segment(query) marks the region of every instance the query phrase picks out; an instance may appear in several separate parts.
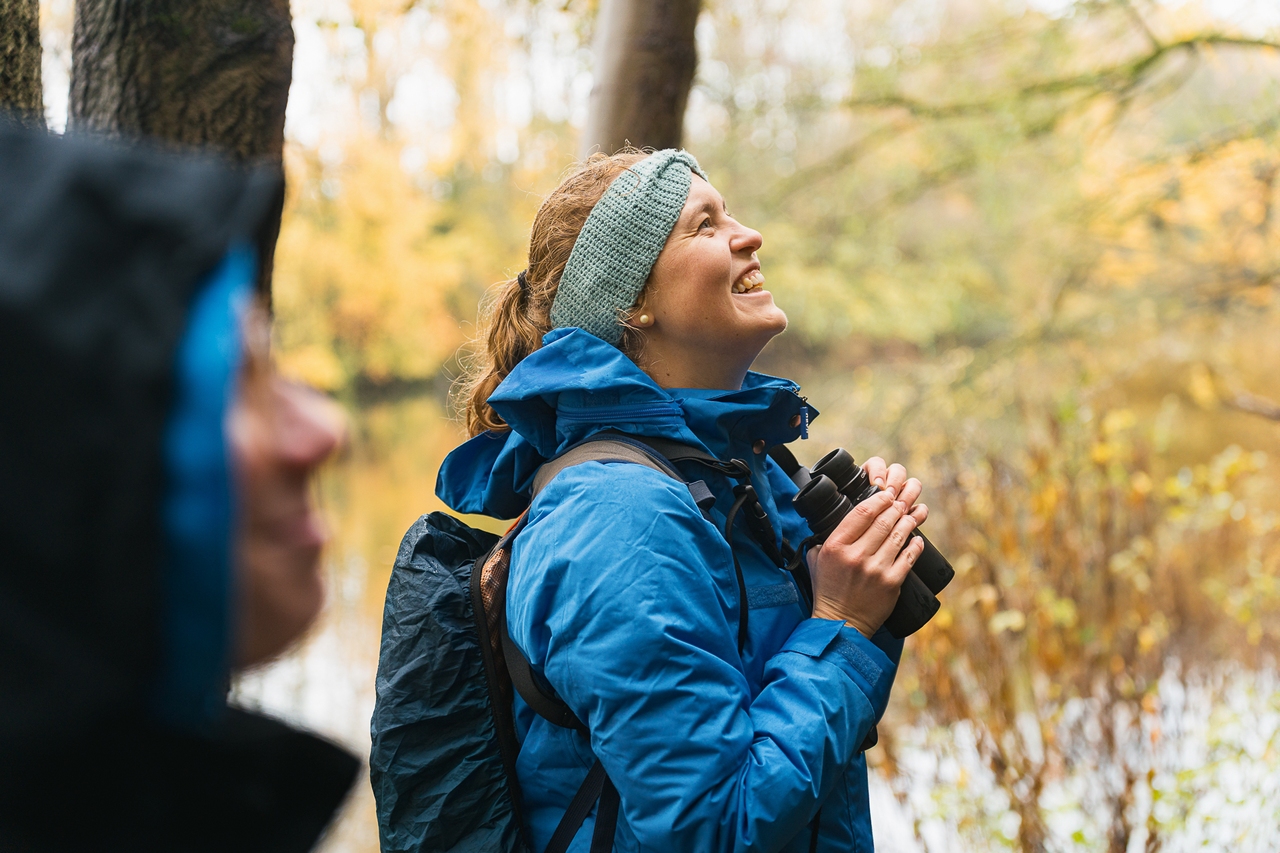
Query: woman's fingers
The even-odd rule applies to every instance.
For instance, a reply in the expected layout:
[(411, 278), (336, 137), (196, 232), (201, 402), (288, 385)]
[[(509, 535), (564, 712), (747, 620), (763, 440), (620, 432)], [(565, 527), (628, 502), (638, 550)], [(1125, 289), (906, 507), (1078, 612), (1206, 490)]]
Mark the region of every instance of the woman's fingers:
[(895, 463), (887, 467), (885, 488), (893, 491), (895, 495), (901, 498), (901, 493), (907, 481), (907, 473), (905, 467), (897, 463)]
[(914, 507), (919, 499), (922, 492), (922, 485), (918, 479), (914, 478), (910, 478), (905, 480), (902, 486), (897, 493), (897, 499), (904, 502), (910, 507)]
[[(901, 514), (895, 521), (887, 534), (876, 550), (876, 555), (884, 563), (891, 563), (904, 548), (912, 531), (916, 530), (917, 522), (910, 513), (905, 511), (905, 506), (900, 502), (894, 505), (901, 510)], [(900, 585), (901, 578), (895, 578), (893, 582)]]
[[(921, 488), (919, 481), (908, 477), (904, 466), (897, 463), (887, 464), (883, 458), (878, 456), (869, 458), (863, 463), (862, 467), (871, 482), (880, 488), (890, 490), (897, 499), (906, 499), (909, 505), (914, 505), (919, 496)], [(904, 495), (904, 491), (912, 488), (914, 483), (915, 492), (908, 498)]]
[(911, 511), (911, 516), (915, 518), (918, 526), (922, 524), (927, 520), (929, 511), (927, 505), (923, 504), (917, 504)]
[(887, 580), (895, 586), (900, 588), (907, 574), (923, 551), (924, 541), (920, 536), (911, 539), (896, 557), (887, 575)]
[(887, 484), (888, 465), (883, 458), (876, 456), (871, 457), (864, 461), (862, 467), (869, 480), (878, 487), (884, 489)]
[(869, 560), (873, 559), (892, 535), (896, 526), (908, 511), (906, 505), (899, 501), (893, 501), (880, 512), (853, 545), (858, 554)]
[(839, 546), (847, 546), (859, 541), (879, 522), (884, 530), (875, 545), (866, 550), (868, 554), (872, 553), (879, 547), (879, 543), (889, 533), (896, 518), (886, 523), (879, 520), (887, 511), (897, 512), (892, 494), (882, 490), (858, 504), (844, 517), (827, 539), (827, 543)]

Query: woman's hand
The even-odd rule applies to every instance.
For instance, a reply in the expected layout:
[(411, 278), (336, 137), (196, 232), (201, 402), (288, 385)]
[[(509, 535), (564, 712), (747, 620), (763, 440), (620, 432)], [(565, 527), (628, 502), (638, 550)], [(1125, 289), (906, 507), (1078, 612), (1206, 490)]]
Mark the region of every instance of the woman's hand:
[[(910, 506), (915, 507), (914, 501), (918, 499), (921, 489), (919, 481), (913, 478), (909, 481), (906, 470), (901, 464), (895, 463), (889, 466), (883, 458), (876, 456), (867, 459), (861, 467), (872, 483), (883, 489), (890, 489), (903, 500), (908, 500)], [(923, 523), (924, 517), (918, 520)]]
[(824, 543), (810, 552), (808, 558), (814, 582), (814, 617), (840, 620), (869, 637), (877, 631), (895, 607), (903, 579), (924, 548), (918, 536), (904, 548), (912, 531), (927, 518), (927, 507), (916, 504), (922, 488), (918, 480), (908, 477), (901, 465), (885, 466), (883, 460), (876, 458), (863, 467), (874, 482), (878, 475), (887, 485), (886, 489), (857, 505), (840, 523)]

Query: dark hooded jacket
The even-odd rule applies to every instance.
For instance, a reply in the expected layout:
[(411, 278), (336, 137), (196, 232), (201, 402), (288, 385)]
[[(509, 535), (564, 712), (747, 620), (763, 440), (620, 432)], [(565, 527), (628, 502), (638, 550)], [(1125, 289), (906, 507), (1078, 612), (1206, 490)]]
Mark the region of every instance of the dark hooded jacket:
[(274, 172), (84, 138), (60, 138), (0, 125), (0, 556), (0, 850), (305, 850), (311, 848), (353, 781), (357, 760), (326, 741), (225, 706), (231, 621), (230, 531), (234, 505), (221, 427), (240, 356), (233, 304), (252, 288), (257, 247), (279, 207), (281, 186)]

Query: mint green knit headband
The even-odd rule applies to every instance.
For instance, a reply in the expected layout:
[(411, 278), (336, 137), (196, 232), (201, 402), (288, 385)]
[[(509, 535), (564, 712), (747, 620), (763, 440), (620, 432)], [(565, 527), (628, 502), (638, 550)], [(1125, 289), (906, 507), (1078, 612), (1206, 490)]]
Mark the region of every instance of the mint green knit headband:
[(707, 180), (694, 157), (682, 149), (666, 149), (657, 151), (618, 176), (592, 210), (576, 240), (559, 283), (550, 314), (552, 328), (578, 327), (616, 346), (621, 337), (621, 315), (634, 304), (688, 197), (694, 173)]

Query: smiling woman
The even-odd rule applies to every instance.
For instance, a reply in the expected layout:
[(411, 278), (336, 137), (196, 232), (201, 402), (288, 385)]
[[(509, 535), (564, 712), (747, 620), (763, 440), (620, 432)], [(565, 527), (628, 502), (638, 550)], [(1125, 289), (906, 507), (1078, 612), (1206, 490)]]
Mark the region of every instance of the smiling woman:
[[(455, 510), (507, 518), (518, 516), (505, 604), (511, 659), (526, 658), (534, 681), (566, 709), (558, 715), (525, 688), (511, 700), (519, 751), (514, 767), (526, 837), (534, 850), (561, 853), (589, 830), (592, 850), (872, 850), (864, 745), (886, 704), (902, 646), (880, 629), (920, 548), (903, 543), (928, 510), (915, 504), (922, 487), (901, 468), (872, 459), (869, 474), (887, 487), (852, 511), (823, 546), (807, 553), (807, 571), (793, 578), (783, 557), (810, 534), (790, 503), (796, 488), (765, 450), (804, 437), (814, 412), (792, 382), (750, 371), (753, 360), (788, 321), (763, 283), (760, 234), (735, 220), (695, 159), (683, 150), (593, 156), (546, 199), (532, 225), (528, 269), (499, 288), (483, 345), (464, 391), (472, 439), (451, 453), (441, 468), (436, 492)], [(563, 464), (538, 477), (543, 465), (604, 433), (658, 459), (669, 471), (612, 459)], [(598, 811), (587, 817), (593, 789), (601, 797)]]
[(722, 197), (706, 180), (694, 176), (686, 204), (652, 270), (633, 321), (644, 327), (642, 364), (655, 380), (668, 387), (729, 389), (740, 387), (754, 359), (769, 341), (786, 328), (787, 318), (764, 287), (765, 280), (756, 254), (764, 241), (759, 233), (738, 223), (729, 213)]

